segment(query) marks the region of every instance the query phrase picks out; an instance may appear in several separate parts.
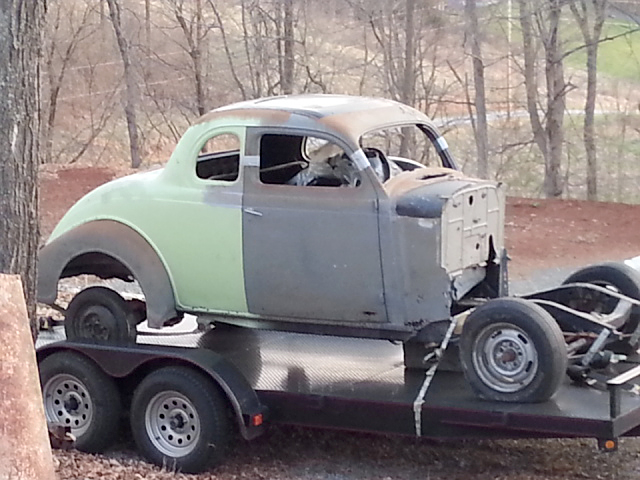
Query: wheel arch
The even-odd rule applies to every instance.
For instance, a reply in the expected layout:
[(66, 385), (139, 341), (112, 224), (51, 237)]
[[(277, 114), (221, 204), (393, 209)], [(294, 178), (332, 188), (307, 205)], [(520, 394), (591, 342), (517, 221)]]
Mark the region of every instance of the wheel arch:
[(156, 251), (142, 235), (129, 226), (113, 220), (96, 220), (81, 225), (63, 234), (43, 247), (39, 253), (39, 267), (37, 286), (38, 301), (47, 304), (53, 304), (56, 300), (59, 279), (84, 274), (92, 274), (104, 279), (109, 278), (118, 278), (128, 281), (137, 280), (144, 294), (147, 306), (147, 319), (151, 327), (159, 328), (167, 321), (177, 316), (173, 286), (168, 272), (162, 260)]

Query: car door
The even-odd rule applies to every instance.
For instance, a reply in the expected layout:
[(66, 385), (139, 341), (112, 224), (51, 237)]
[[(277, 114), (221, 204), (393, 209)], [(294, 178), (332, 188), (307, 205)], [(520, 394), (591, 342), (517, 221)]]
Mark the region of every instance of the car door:
[[(303, 149), (312, 136), (263, 133), (253, 143), (259, 151), (245, 171), (243, 206), (243, 257), (247, 302), (250, 313), (266, 317), (308, 319), (353, 324), (385, 322), (386, 318), (379, 243), (377, 197), (376, 190), (365, 172), (350, 172), (360, 177), (350, 185), (340, 185), (340, 178), (326, 178), (303, 185), (295, 184), (293, 177), (301, 172), (304, 162), (311, 161)], [(334, 142), (312, 137), (316, 142), (343, 152)], [(346, 160), (348, 156), (338, 153), (332, 158)]]

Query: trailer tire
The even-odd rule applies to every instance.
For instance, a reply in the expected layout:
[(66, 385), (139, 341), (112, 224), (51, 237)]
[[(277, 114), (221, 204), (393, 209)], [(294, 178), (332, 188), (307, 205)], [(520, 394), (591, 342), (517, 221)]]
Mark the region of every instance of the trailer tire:
[(233, 363), (244, 376), (250, 385), (255, 386), (260, 376), (262, 369), (262, 363), (260, 347), (260, 340), (255, 330), (249, 328), (217, 322), (214, 328), (204, 333), (198, 340), (197, 348), (202, 348), (210, 350), (220, 354)]
[(465, 321), (460, 340), (460, 358), (465, 377), (476, 394), (482, 398), (495, 401), (532, 403), (543, 402), (551, 398), (557, 390), (565, 374), (567, 367), (567, 358), (566, 347), (562, 332), (554, 319), (541, 307), (532, 302), (514, 298), (502, 298), (491, 300), (474, 310)]
[(113, 379), (107, 375), (94, 363), (82, 355), (71, 352), (57, 352), (48, 356), (39, 363), (40, 379), (43, 396), (45, 414), (47, 422), (60, 424), (71, 428), (71, 432), (75, 437), (74, 447), (84, 452), (95, 453), (101, 452), (107, 448), (116, 440), (119, 430), (122, 409), (119, 391)]
[(134, 343), (136, 338), (135, 314), (129, 303), (119, 294), (112, 289), (100, 286), (94, 286), (85, 289), (74, 296), (66, 310), (64, 323), (66, 337), (70, 340), (89, 340), (104, 343), (108, 342), (121, 343)]
[(149, 460), (157, 465), (189, 473), (200, 473), (220, 463), (226, 451), (229, 439), (230, 427), (229, 414), (225, 400), (210, 378), (192, 368), (177, 366), (160, 368), (144, 378), (134, 392), (131, 407), (131, 427), (133, 436), (140, 452)]
[[(589, 283), (605, 287), (614, 287), (619, 293), (640, 301), (640, 276), (637, 271), (624, 264), (618, 263), (604, 263), (586, 267), (579, 270), (570, 275), (562, 284), (577, 283)], [(630, 333), (634, 332), (640, 322), (640, 308), (634, 306), (626, 323), (619, 328), (623, 333)], [(581, 310), (598, 311), (599, 307), (597, 298), (590, 299), (578, 299), (584, 303)]]

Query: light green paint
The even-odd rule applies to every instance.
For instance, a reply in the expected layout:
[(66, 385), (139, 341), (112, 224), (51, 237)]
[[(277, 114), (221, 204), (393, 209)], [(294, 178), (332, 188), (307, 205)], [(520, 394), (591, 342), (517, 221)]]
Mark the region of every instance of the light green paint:
[[(164, 169), (132, 175), (103, 185), (81, 199), (62, 219), (50, 237), (50, 241), (81, 224), (94, 220), (107, 219), (118, 221), (138, 231), (155, 249), (168, 271), (176, 297), (178, 310), (208, 312), (221, 311), (246, 314), (248, 310), (244, 285), (242, 247), (242, 215), (240, 189), (241, 176), (236, 182), (209, 181), (199, 179), (195, 172), (195, 160), (205, 141), (218, 133), (232, 133), (238, 136), (243, 152), (245, 127), (225, 127), (218, 121), (195, 125), (185, 133)], [(216, 205), (205, 203), (205, 199), (214, 196), (224, 200)]]

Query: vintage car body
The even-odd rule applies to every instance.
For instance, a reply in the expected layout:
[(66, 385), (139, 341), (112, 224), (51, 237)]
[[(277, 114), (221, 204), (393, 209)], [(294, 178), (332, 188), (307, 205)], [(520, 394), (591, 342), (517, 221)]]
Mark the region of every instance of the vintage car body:
[[(197, 314), (202, 323), (218, 321), (245, 326), (406, 340), (418, 334), (427, 335), (427, 327), (448, 319), (481, 289), (483, 298), (499, 295), (505, 266), (503, 245), (504, 197), (498, 184), (465, 176), (457, 169), (446, 143), (428, 117), (414, 109), (389, 100), (332, 95), (302, 95), (248, 101), (213, 110), (186, 131), (165, 167), (115, 180), (86, 195), (63, 217), (40, 253), (38, 301), (55, 304), (59, 279), (83, 274), (137, 281), (145, 295), (148, 325), (158, 328), (176, 321), (185, 312)], [(438, 163), (427, 168), (362, 143), (365, 137), (384, 143), (391, 137), (374, 132), (400, 132), (405, 135), (410, 129), (423, 134)], [(201, 152), (208, 140), (222, 136), (235, 139), (233, 149)], [(343, 152), (315, 162), (310, 153), (315, 144)]]

